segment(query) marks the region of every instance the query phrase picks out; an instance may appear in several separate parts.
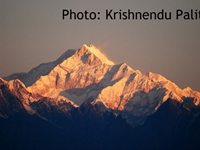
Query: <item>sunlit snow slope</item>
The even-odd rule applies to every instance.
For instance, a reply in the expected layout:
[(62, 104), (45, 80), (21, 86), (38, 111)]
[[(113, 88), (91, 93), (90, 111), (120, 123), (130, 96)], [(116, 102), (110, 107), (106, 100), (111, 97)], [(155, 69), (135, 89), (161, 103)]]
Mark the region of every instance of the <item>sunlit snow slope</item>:
[[(159, 106), (169, 98), (174, 99), (180, 102), (188, 101), (193, 105), (199, 105), (200, 97), (200, 93), (189, 88), (181, 89), (174, 83), (168, 80), (163, 76), (149, 72), (144, 74), (137, 70), (134, 70), (125, 63), (117, 64), (107, 59), (105, 55), (93, 45), (88, 46), (84, 44), (79, 50), (68, 50), (59, 58), (56, 61), (42, 64), (27, 73), (16, 74), (3, 78), (8, 81), (7, 85), (16, 93), (21, 93), (22, 96), (27, 105), (40, 98), (32, 98), (32, 96), (38, 97), (48, 97), (54, 99), (64, 99), (80, 106), (84, 102), (88, 102), (105, 106), (105, 109), (108, 109), (117, 113), (121, 113), (124, 117), (128, 119), (127, 115), (140, 116), (148, 116), (157, 110)], [(18, 78), (24, 83), (20, 83), (25, 92), (22, 93), (18, 90), (19, 86), (14, 86), (14, 82), (20, 82), (16, 79)], [(9, 81), (9, 80), (14, 79), (16, 80)]]

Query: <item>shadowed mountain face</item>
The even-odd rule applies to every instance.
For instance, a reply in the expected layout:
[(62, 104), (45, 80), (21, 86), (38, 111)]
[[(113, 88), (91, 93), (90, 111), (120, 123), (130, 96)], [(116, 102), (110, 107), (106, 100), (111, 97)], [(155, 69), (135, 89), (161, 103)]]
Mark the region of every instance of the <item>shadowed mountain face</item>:
[[(132, 128), (121, 115), (116, 116), (111, 111), (104, 111), (104, 108), (98, 105), (92, 105), (86, 102), (77, 108), (70, 104), (63, 101), (56, 105), (49, 99), (44, 99), (31, 105), (39, 110), (37, 114), (29, 115), (20, 104), (20, 101), (17, 105), (13, 105), (12, 109), (4, 110), (4, 114), (7, 114), (8, 118), (0, 118), (0, 149), (36, 149), (40, 150), (45, 149), (59, 150), (66, 149), (175, 149), (181, 149), (200, 148), (199, 140), (200, 136), (200, 132), (199, 128), (200, 122), (200, 109), (196, 107), (190, 110), (184, 107), (184, 105), (174, 100), (169, 99), (152, 115), (147, 118), (144, 124), (135, 128)], [(14, 103), (19, 100), (14, 97), (10, 97), (10, 100)], [(3, 106), (9, 106), (8, 103)]]
[[(186, 149), (195, 148), (199, 147), (198, 140), (199, 136), (200, 136), (199, 131), (199, 127), (194, 127), (195, 125), (200, 123), (198, 117), (199, 119), (200, 109), (198, 108), (194, 108), (190, 110), (186, 108), (185, 107), (184, 105), (174, 100), (168, 99), (158, 110), (157, 112), (147, 118), (144, 124), (134, 129), (135, 134), (141, 137), (137, 139), (137, 143), (142, 145), (143, 141), (145, 144), (142, 148), (148, 147), (146, 148), (168, 149)], [(196, 129), (196, 133), (197, 137), (193, 136)]]
[(199, 105), (200, 97), (200, 93), (189, 88), (181, 90), (177, 85), (158, 74), (150, 73), (142, 74), (139, 70), (134, 70), (124, 63), (120, 64), (115, 64), (109, 60), (94, 46), (83, 45), (79, 50), (69, 50), (55, 61), (42, 64), (34, 68), (29, 73), (17, 73), (0, 80), (0, 149), (54, 149), (137, 149), (183, 149), (200, 148), (199, 140), (200, 138), (200, 132), (199, 128), (200, 122), (200, 110)]
[[(54, 149), (90, 149), (119, 148), (115, 144), (116, 137), (119, 142), (123, 140), (123, 136), (125, 136), (131, 128), (121, 116), (116, 116), (112, 113), (108, 112), (104, 112), (97, 106), (92, 106), (91, 104), (87, 103), (82, 104), (80, 108), (72, 108), (72, 110), (64, 113), (55, 106), (48, 106), (41, 103), (39, 107), (40, 107), (40, 117), (36, 115), (30, 115), (24, 112), (20, 111), (11, 115), (7, 119), (3, 118), (0, 118), (0, 129), (1, 133), (0, 138), (0, 148), (3, 149)], [(48, 121), (41, 118), (42, 117), (49, 119)], [(49, 113), (45, 112), (48, 110), (52, 111)], [(67, 105), (64, 107), (72, 107)]]
[[(137, 70), (134, 70), (125, 63), (117, 64), (111, 61), (98, 49), (93, 45), (88, 46), (84, 44), (79, 50), (68, 50), (56, 60), (52, 62), (42, 64), (34, 68), (27, 73), (16, 73), (7, 77), (4, 77), (5, 81), (0, 77), (1, 87), (10, 92), (14, 96), (21, 101), (24, 108), (29, 114), (40, 114), (40, 109), (36, 107), (33, 107), (36, 102), (47, 100), (44, 105), (50, 103), (61, 107), (64, 102), (72, 104), (75, 107), (79, 107), (85, 102), (91, 103), (93, 105), (98, 105), (103, 107), (105, 111), (108, 110), (118, 115), (122, 115), (122, 117), (134, 127), (135, 127), (144, 123), (146, 117), (154, 113), (168, 98), (173, 99), (181, 103), (188, 103), (187, 108), (199, 105), (200, 97), (200, 93), (189, 88), (181, 89), (174, 83), (168, 80), (161, 75), (149, 72), (144, 74)], [(0, 113), (1, 116), (6, 117), (1, 112)], [(3, 98), (5, 96), (3, 92), (2, 94)]]

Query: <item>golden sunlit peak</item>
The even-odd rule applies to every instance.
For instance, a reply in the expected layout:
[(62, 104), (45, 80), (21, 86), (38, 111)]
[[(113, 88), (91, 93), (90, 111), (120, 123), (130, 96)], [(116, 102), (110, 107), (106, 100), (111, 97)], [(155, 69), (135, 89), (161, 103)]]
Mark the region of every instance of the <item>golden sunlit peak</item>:
[(189, 87), (187, 87), (182, 90), (186, 91), (190, 91), (193, 90)]
[(0, 86), (2, 84), (6, 84), (8, 82), (6, 81), (0, 77)]
[(114, 65), (114, 62), (111, 61), (107, 59), (107, 57), (96, 47), (92, 44), (89, 45), (91, 46), (88, 46), (85, 44), (84, 43), (81, 49), (84, 48), (86, 48), (89, 52), (93, 54), (101, 60), (102, 62), (110, 65)]
[(87, 44), (83, 44), (82, 48), (83, 47), (88, 47)]
[(96, 47), (92, 44), (90, 44), (90, 47)]
[(83, 44), (84, 45), (81, 47), (92, 48), (98, 49), (92, 44), (91, 44), (88, 46), (87, 44)]

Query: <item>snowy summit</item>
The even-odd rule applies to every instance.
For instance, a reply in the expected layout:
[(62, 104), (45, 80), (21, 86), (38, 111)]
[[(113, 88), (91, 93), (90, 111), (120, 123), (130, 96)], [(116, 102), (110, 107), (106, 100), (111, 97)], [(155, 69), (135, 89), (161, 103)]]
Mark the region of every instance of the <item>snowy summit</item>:
[(68, 50), (56, 60), (52, 62), (40, 64), (40, 65), (34, 68), (27, 73), (17, 73), (3, 78), (7, 81), (1, 80), (1, 84), (5, 85), (20, 99), (21, 99), (29, 112), (34, 113), (33, 108), (29, 107), (32, 103), (40, 100), (45, 97), (47, 97), (56, 102), (63, 100), (70, 103), (76, 107), (78, 107), (84, 102), (88, 102), (94, 105), (100, 105), (106, 109), (122, 115), (125, 119), (131, 122), (130, 116), (135, 116), (142, 117), (150, 115), (156, 111), (168, 98), (170, 98), (182, 103), (189, 99), (192, 105), (199, 106), (200, 97), (200, 93), (189, 88), (181, 89), (174, 83), (162, 76), (161, 75), (150, 72), (143, 74), (139, 70), (134, 70), (125, 63), (115, 64), (111, 61), (97, 48), (93, 45), (87, 46), (85, 43), (79, 50)]

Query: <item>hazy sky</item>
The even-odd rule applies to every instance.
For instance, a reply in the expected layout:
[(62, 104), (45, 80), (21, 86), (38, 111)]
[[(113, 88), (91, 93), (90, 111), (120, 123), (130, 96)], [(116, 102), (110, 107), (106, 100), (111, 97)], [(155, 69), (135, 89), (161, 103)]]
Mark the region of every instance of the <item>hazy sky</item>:
[[(110, 59), (116, 63), (120, 63), (125, 62), (135, 70), (139, 70), (144, 73), (149, 71), (160, 74), (172, 81), (182, 88), (189, 86), (193, 89), (200, 91), (200, 59), (200, 19), (196, 20), (186, 20), (182, 19), (176, 20), (175, 16), (177, 8), (190, 13), (191, 10), (200, 10), (200, 0), (194, 0), (190, 1), (186, 0), (173, 1), (175, 0), (101, 0), (40, 0), (1, 0), (0, 7), (0, 76), (5, 76), (17, 72), (27, 72), (41, 63), (55, 60), (68, 49), (79, 49), (84, 43), (88, 45), (93, 44), (102, 50)], [(120, 10), (125, 11), (129, 9), (134, 12), (136, 11), (143, 12), (158, 12), (162, 10), (172, 13), (172, 19), (170, 20), (106, 20), (105, 15), (106, 9), (116, 11)], [(100, 20), (78, 20), (62, 19), (62, 9), (71, 9), (77, 12), (83, 12), (86, 10), (90, 12), (100, 12)]]

